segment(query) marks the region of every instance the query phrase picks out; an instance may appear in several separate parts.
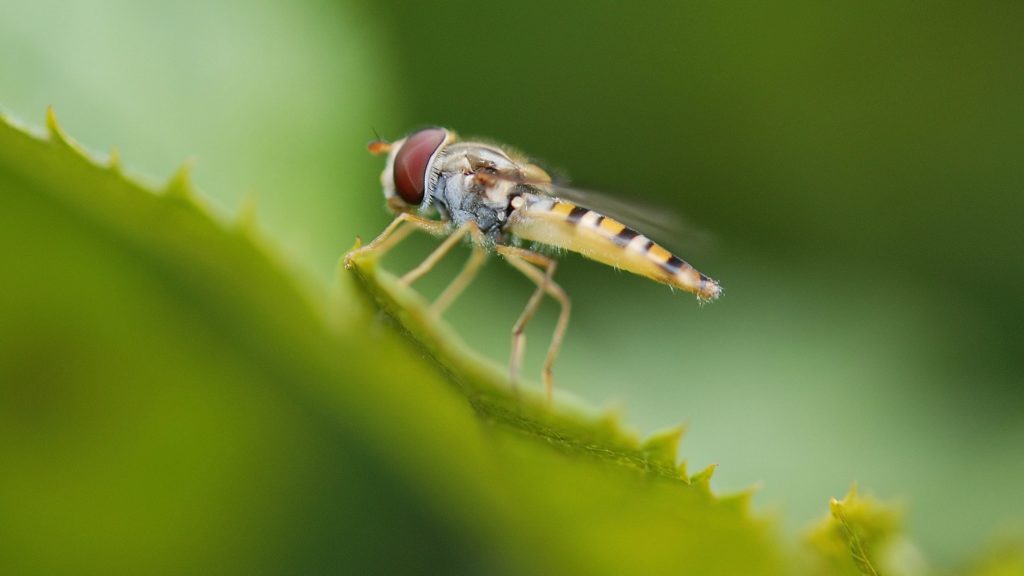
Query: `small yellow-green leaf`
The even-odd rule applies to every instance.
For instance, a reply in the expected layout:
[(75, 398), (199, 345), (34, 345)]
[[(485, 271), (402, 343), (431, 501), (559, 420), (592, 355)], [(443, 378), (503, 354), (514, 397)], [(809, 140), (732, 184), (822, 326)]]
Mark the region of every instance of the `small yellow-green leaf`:
[(920, 573), (915, 551), (900, 533), (902, 514), (897, 507), (882, 504), (873, 498), (859, 495), (855, 484), (842, 500), (833, 498), (830, 502), (830, 515), (815, 528), (808, 537), (810, 541), (828, 567), (825, 572), (874, 576), (881, 574), (895, 574), (910, 575)]

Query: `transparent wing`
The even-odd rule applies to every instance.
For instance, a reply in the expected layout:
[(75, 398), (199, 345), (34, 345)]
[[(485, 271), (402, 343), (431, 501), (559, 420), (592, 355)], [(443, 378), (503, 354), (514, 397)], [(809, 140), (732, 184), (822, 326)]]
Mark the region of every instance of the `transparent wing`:
[(665, 240), (687, 234), (693, 227), (687, 225), (683, 218), (671, 209), (644, 202), (626, 200), (612, 195), (555, 184), (551, 184), (549, 193), (556, 197), (593, 210), (618, 220), (629, 226), (650, 236)]
[(590, 209), (617, 220), (670, 248), (685, 248), (688, 253), (697, 252), (710, 252), (714, 244), (713, 235), (688, 221), (672, 209), (641, 201), (636, 201), (546, 181), (535, 181), (527, 178), (505, 175), (497, 175), (497, 177), (532, 186), (541, 193)]

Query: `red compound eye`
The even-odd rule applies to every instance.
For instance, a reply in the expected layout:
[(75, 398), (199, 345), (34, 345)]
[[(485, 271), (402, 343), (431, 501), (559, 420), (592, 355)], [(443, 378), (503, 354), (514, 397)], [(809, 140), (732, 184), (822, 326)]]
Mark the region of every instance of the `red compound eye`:
[(396, 191), (405, 202), (411, 205), (419, 205), (423, 200), (425, 189), (425, 177), (430, 159), (438, 148), (443, 144), (447, 136), (446, 130), (439, 128), (432, 128), (419, 131), (407, 137), (394, 159), (393, 175)]

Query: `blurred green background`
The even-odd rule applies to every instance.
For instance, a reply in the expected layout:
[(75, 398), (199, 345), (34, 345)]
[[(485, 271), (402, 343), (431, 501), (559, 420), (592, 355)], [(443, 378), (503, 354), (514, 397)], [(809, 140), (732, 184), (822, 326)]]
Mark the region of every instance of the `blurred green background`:
[[(939, 563), (961, 559), (1001, 534), (1024, 529), (1024, 257), (1024, 103), (1024, 5), (1007, 2), (869, 2), (837, 7), (818, 3), (618, 2), (413, 3), (352, 1), (134, 3), (118, 0), (75, 2), (4, 0), (0, 22), (0, 107), (36, 126), (46, 105), (54, 105), (68, 131), (92, 150), (119, 148), (129, 169), (159, 183), (185, 158), (196, 158), (196, 182), (222, 213), (231, 214), (252, 197), (261, 223), (317, 294), (325, 291), (337, 259), (357, 235), (374, 236), (387, 222), (377, 179), (382, 162), (363, 151), (374, 130), (392, 139), (421, 124), (439, 124), (509, 142), (569, 174), (578, 185), (676, 209), (697, 227), (672, 246), (727, 289), (721, 301), (703, 307), (662, 287), (571, 256), (557, 275), (574, 300), (574, 315), (557, 373), (557, 385), (596, 405), (620, 405), (643, 432), (684, 421), (690, 426), (682, 450), (694, 469), (716, 462), (715, 488), (728, 491), (760, 483), (757, 507), (778, 516), (794, 534), (824, 512), (828, 497), (844, 493), (850, 481), (909, 504), (909, 534)], [(527, 282), (495, 261), (453, 313), (453, 323), (479, 349), (498, 360), (507, 354), (509, 329), (529, 293)], [(556, 309), (549, 305), (531, 331), (531, 371), (537, 368)], [(401, 268), (432, 244), (420, 238), (389, 264)], [(423, 285), (435, 291), (443, 272)]]

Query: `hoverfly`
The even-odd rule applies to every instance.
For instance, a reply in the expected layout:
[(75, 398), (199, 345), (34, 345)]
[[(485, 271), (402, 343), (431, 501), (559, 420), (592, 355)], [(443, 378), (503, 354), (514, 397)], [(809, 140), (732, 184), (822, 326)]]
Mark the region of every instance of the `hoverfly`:
[(372, 253), (381, 256), (417, 229), (446, 239), (424, 260), (400, 279), (408, 286), (423, 276), (459, 242), (468, 237), (473, 251), (465, 265), (433, 303), (430, 311), (440, 316), (472, 281), (488, 253), (495, 252), (537, 285), (513, 328), (510, 374), (513, 387), (518, 380), (525, 344), (524, 330), (546, 293), (562, 306), (543, 366), (542, 378), (549, 401), (553, 390), (552, 370), (568, 324), (571, 300), (552, 278), (558, 262), (545, 254), (521, 247), (523, 241), (574, 251), (583, 256), (695, 294), (702, 301), (713, 300), (723, 292), (720, 285), (646, 236), (611, 217), (567, 200), (580, 194), (555, 184), (546, 171), (506, 148), (482, 142), (460, 141), (453, 131), (434, 126), (417, 131), (391, 144), (380, 139), (367, 145), (371, 154), (387, 154), (387, 163), (380, 177), (388, 208), (397, 216), (375, 240), (346, 254), (345, 266), (350, 269), (355, 258)]

